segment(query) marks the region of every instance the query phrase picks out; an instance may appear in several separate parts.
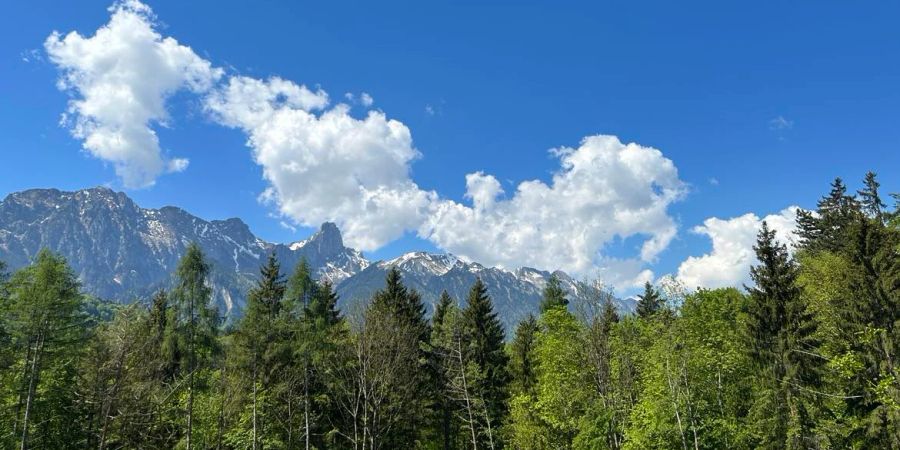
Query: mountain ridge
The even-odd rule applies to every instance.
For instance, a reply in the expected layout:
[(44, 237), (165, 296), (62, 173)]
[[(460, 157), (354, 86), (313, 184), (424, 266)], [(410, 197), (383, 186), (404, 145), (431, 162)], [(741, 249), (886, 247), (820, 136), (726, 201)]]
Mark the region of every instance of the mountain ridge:
[[(400, 269), (406, 284), (419, 291), (430, 310), (442, 291), (446, 290), (459, 302), (463, 302), (468, 289), (478, 276), (484, 281), (502, 320), (509, 330), (525, 314), (536, 311), (543, 285), (552, 273), (525, 267), (513, 270), (484, 266), (476, 262), (468, 262), (448, 253), (409, 252), (392, 259), (371, 262), (359, 251), (345, 246), (339, 229), (334, 223), (326, 222), (310, 238), (286, 244), (268, 242), (257, 237), (241, 219), (203, 220), (178, 207), (142, 208), (124, 193), (102, 187), (81, 190), (33, 189), (11, 193), (0, 202), (0, 257), (13, 269), (26, 265), (40, 249), (45, 247), (66, 256), (87, 292), (101, 298), (125, 302), (147, 299), (155, 290), (171, 286), (171, 276), (183, 251), (190, 242), (198, 242), (212, 264), (210, 283), (214, 292), (214, 301), (226, 316), (240, 316), (247, 291), (257, 279), (258, 271), (268, 254), (274, 252), (287, 275), (302, 258), (306, 258), (316, 279), (328, 279), (335, 285), (343, 305), (366, 299), (383, 286), (384, 276), (391, 266)], [(557, 270), (556, 274), (573, 297), (584, 295), (586, 285)], [(620, 309), (630, 310), (628, 301), (619, 300)]]

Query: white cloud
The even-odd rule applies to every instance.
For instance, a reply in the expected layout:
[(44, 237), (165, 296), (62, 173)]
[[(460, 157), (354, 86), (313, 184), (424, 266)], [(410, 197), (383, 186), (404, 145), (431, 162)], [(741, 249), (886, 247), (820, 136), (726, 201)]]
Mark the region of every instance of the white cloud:
[(789, 130), (793, 128), (794, 122), (782, 116), (779, 116), (769, 121), (769, 126), (771, 130), (781, 131), (782, 130)]
[(275, 78), (265, 81), (244, 77), (233, 77), (226, 85), (212, 93), (206, 101), (207, 108), (220, 123), (245, 130), (249, 137), (248, 143), (270, 186), (262, 198), (275, 204), (281, 213), (299, 224), (317, 226), (325, 221), (334, 221), (340, 226), (349, 245), (365, 250), (375, 249), (399, 237), (407, 230), (415, 230), (424, 219), (428, 207), (436, 197), (434, 193), (422, 191), (409, 177), (410, 163), (421, 155), (413, 146), (410, 130), (402, 123), (386, 117), (382, 112), (372, 111), (364, 118), (351, 117), (348, 106), (340, 104), (326, 110), (328, 94), (320, 91), (315, 92), (286, 80)]
[(685, 285), (691, 288), (701, 287), (710, 288), (737, 286), (750, 283), (749, 272), (751, 265), (758, 263), (753, 248), (762, 223), (766, 221), (770, 228), (775, 230), (777, 239), (793, 250), (797, 238), (795, 232), (797, 206), (791, 206), (776, 214), (768, 215), (762, 219), (751, 213), (729, 219), (709, 218), (701, 225), (693, 228), (693, 232), (706, 235), (712, 240), (712, 249), (710, 253), (697, 257), (688, 257), (678, 268), (678, 279)]
[(365, 92), (363, 92), (360, 96), (360, 101), (364, 107), (370, 107), (374, 104), (374, 100), (373, 97), (369, 94)]
[(136, 0), (117, 2), (110, 9), (110, 22), (99, 28), (93, 36), (85, 37), (74, 31), (63, 37), (56, 31), (46, 39), (44, 46), (50, 59), (60, 70), (59, 88), (74, 94), (63, 120), (76, 138), (82, 139), (84, 148), (92, 155), (113, 165), (117, 174), (127, 187), (145, 187), (153, 184), (161, 173), (182, 171), (187, 167), (187, 159), (167, 159), (162, 153), (153, 125), (167, 125), (166, 99), (181, 88), (203, 93), (221, 76), (222, 71), (198, 56), (189, 48), (168, 37), (164, 38), (155, 31), (155, 18), (149, 7)]
[[(667, 207), (685, 194), (685, 184), (679, 179), (675, 165), (658, 150), (633, 143), (624, 144), (613, 136), (591, 136), (583, 140), (579, 149), (563, 148), (552, 151), (561, 164), (549, 185), (537, 180), (522, 182), (510, 199), (497, 198), (502, 191), (496, 178), (479, 172), (467, 176), (467, 197), (473, 200), (472, 207), (448, 200), (439, 202), (420, 233), (441, 247), (462, 257), (508, 268), (523, 265), (582, 274), (603, 266), (602, 247), (616, 238), (644, 237), (638, 259), (644, 263), (652, 262), (676, 234), (676, 224), (667, 213)], [(630, 270), (632, 283), (647, 277), (639, 271)]]
[[(73, 32), (63, 38), (55, 32), (44, 44), (49, 56), (62, 72), (60, 87), (75, 94), (68, 111), (73, 133), (93, 156), (112, 163), (127, 187), (150, 186), (161, 173), (186, 170), (189, 160), (164, 156), (152, 126), (167, 125), (166, 99), (182, 88), (202, 96), (206, 110), (217, 123), (244, 131), (254, 158), (269, 185), (259, 198), (274, 205), (287, 228), (299, 224), (314, 227), (331, 220), (340, 226), (348, 244), (362, 250), (374, 250), (412, 230), (443, 249), (486, 264), (510, 268), (528, 266), (583, 275), (599, 272), (613, 285), (623, 288), (640, 285), (654, 276), (647, 267), (668, 246), (678, 229), (667, 208), (687, 192), (674, 164), (658, 150), (634, 143), (624, 144), (613, 136), (589, 136), (578, 147), (551, 150), (560, 165), (549, 182), (534, 180), (522, 182), (507, 195), (495, 176), (479, 171), (466, 175), (465, 203), (440, 198), (437, 193), (421, 189), (411, 177), (411, 163), (421, 156), (406, 125), (380, 111), (370, 111), (361, 117), (351, 116), (349, 103), (375, 104), (370, 94), (345, 94), (348, 104), (331, 105), (328, 93), (276, 77), (261, 79), (237, 75), (220, 82), (223, 72), (185, 46), (156, 32), (151, 9), (135, 0), (114, 4), (110, 21), (89, 38)], [(630, 255), (606, 255), (603, 247), (619, 239), (636, 239), (640, 246)], [(441, 114), (441, 106), (426, 105), (426, 115)]]

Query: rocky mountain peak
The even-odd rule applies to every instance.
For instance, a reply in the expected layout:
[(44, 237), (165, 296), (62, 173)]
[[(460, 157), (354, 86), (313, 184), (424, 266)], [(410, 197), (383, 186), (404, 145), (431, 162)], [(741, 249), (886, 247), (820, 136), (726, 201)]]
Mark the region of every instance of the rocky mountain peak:
[(313, 235), (304, 243), (304, 247), (314, 249), (324, 255), (328, 255), (340, 253), (344, 250), (344, 245), (341, 233), (336, 225), (331, 222), (326, 222), (321, 225), (320, 230)]

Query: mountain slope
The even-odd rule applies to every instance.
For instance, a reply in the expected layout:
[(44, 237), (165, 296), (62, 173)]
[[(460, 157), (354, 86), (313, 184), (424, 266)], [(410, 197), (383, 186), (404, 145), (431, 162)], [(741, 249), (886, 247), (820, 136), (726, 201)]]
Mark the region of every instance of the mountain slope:
[[(450, 254), (434, 254), (422, 252), (411, 252), (392, 260), (375, 263), (339, 284), (337, 290), (345, 304), (356, 301), (365, 301), (384, 285), (385, 276), (391, 267), (397, 267), (401, 272), (406, 285), (420, 292), (430, 314), (442, 291), (446, 290), (460, 305), (464, 305), (470, 288), (478, 277), (484, 282), (508, 334), (527, 313), (537, 311), (543, 289), (552, 273), (529, 268), (521, 268), (515, 271), (508, 271), (498, 268), (489, 268), (477, 263), (467, 263)], [(554, 272), (569, 294), (570, 301), (589, 300), (592, 290), (587, 286), (573, 279), (562, 271)], [(629, 311), (633, 309), (632, 300), (615, 300), (620, 310)]]
[(320, 231), (305, 241), (288, 245), (268, 243), (256, 237), (240, 219), (206, 221), (175, 207), (152, 209), (139, 208), (127, 195), (104, 188), (95, 188), (65, 193), (54, 189), (37, 189), (11, 194), (0, 203), (0, 256), (13, 268), (24, 266), (44, 246), (67, 257), (88, 292), (99, 297), (127, 301), (135, 297), (146, 297), (160, 287), (168, 286), (179, 259), (190, 242), (198, 242), (212, 265), (212, 281), (219, 310), (229, 314), (242, 308), (246, 291), (256, 278), (259, 268), (269, 252), (275, 252), (286, 268), (291, 268), (302, 258), (306, 258), (317, 276), (339, 282), (366, 267), (368, 263), (358, 251), (344, 247), (339, 232), (334, 224), (324, 223)]
[[(430, 311), (442, 291), (447, 290), (458, 302), (463, 303), (470, 287), (479, 276), (485, 282), (500, 317), (509, 331), (525, 313), (537, 311), (542, 289), (551, 273), (528, 268), (509, 271), (465, 262), (451, 255), (413, 252), (392, 260), (370, 264), (360, 252), (344, 246), (340, 232), (333, 223), (324, 223), (318, 232), (306, 240), (289, 244), (273, 244), (256, 237), (240, 219), (205, 221), (175, 206), (152, 209), (140, 208), (126, 194), (100, 187), (71, 192), (48, 189), (36, 189), (10, 194), (0, 204), (0, 257), (13, 269), (27, 265), (41, 248), (48, 248), (67, 257), (87, 292), (101, 298), (125, 302), (148, 298), (157, 289), (171, 286), (173, 273), (187, 245), (197, 241), (213, 266), (210, 281), (219, 311), (229, 316), (239, 315), (244, 305), (246, 293), (257, 278), (259, 268), (271, 251), (276, 254), (287, 275), (303, 257), (307, 260), (316, 278), (330, 280), (336, 287), (344, 307), (355, 301), (366, 300), (382, 286), (388, 269), (394, 265), (402, 271), (404, 283), (421, 293)], [(556, 273), (572, 297), (584, 296), (588, 289), (562, 272)], [(620, 309), (629, 310), (633, 301), (620, 301)]]

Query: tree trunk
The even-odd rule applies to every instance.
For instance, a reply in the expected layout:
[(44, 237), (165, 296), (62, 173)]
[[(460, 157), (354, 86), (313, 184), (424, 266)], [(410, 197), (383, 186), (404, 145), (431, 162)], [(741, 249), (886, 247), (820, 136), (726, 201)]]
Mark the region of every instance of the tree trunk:
[(38, 375), (40, 369), (39, 362), (42, 354), (44, 342), (44, 332), (42, 331), (39, 335), (32, 358), (28, 386), (26, 395), (25, 408), (22, 427), (23, 425), (20, 449), (24, 450), (28, 449), (29, 425)]

